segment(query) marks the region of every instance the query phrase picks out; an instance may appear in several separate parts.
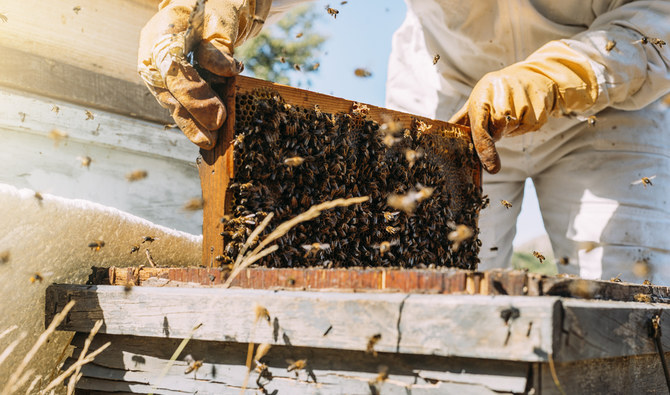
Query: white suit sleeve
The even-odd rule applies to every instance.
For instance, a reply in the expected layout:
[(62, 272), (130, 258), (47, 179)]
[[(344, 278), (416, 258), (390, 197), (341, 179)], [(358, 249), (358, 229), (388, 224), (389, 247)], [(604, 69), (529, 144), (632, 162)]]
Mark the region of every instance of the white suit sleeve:
[[(599, 97), (592, 111), (596, 112), (608, 106), (625, 110), (637, 110), (651, 103), (670, 90), (670, 48), (666, 45), (644, 44), (640, 41), (644, 37), (660, 39), (670, 43), (670, 1), (636, 1), (599, 15), (586, 31), (564, 41), (572, 48), (588, 57), (597, 76), (599, 87)], [(615, 46), (607, 51), (609, 41), (615, 42)]]
[(269, 15), (266, 22), (268, 24), (272, 24), (276, 22), (280, 19), (283, 14), (293, 7), (299, 4), (314, 1), (312, 0), (273, 0)]

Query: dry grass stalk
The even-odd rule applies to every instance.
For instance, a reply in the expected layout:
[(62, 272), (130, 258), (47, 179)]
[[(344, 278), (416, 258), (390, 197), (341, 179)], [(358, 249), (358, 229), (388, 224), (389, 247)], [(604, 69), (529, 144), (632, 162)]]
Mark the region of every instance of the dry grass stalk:
[(268, 224), (272, 216), (268, 215), (264, 220), (254, 231), (250, 236), (238, 255), (232, 271), (226, 282), (224, 283), (224, 287), (228, 288), (239, 272), (263, 257), (273, 252), (277, 249), (276, 245), (263, 249), (268, 245), (286, 234), (290, 229), (303, 222), (311, 220), (317, 217), (325, 210), (337, 207), (346, 207), (350, 205), (363, 203), (369, 200), (368, 196), (343, 199), (342, 198), (312, 206), (306, 211), (289, 220), (282, 223), (275, 230), (265, 237), (253, 251), (244, 255), (242, 251), (246, 252), (249, 246), (246, 244), (251, 242)]
[(46, 394), (50, 390), (61, 384), (71, 375), (82, 366), (93, 361), (95, 357), (111, 345), (111, 342), (107, 342), (97, 349), (89, 354), (83, 359), (77, 361), (72, 365), (64, 372), (51, 382), (50, 382), (48, 386), (41, 391), (40, 394)]
[(19, 335), (19, 338), (10, 343), (0, 355), (0, 366), (4, 362), (13, 351), (16, 346), (25, 338), (27, 334), (24, 332)]
[[(103, 323), (103, 320), (98, 320), (90, 332), (78, 357), (77, 362), (83, 360), (88, 352), (90, 346), (95, 335), (97, 334)], [(78, 367), (70, 378), (67, 389), (67, 394), (70, 395), (74, 393), (76, 383), (81, 375), (79, 374), (81, 369)]]
[(0, 334), (0, 339), (1, 339), (5, 336), (13, 331), (19, 327), (16, 325), (12, 325), (12, 326), (8, 328)]
[(190, 340), (193, 336), (196, 330), (198, 330), (202, 326), (202, 322), (193, 327), (191, 331), (187, 337), (183, 339), (173, 354), (161, 373), (157, 382), (153, 387), (152, 385), (151, 392), (147, 395), (153, 395), (153, 391), (156, 390), (157, 386), (159, 385), (161, 380), (166, 376), (170, 368), (173, 366), (174, 362), (179, 356)]
[(0, 393), (2, 395), (8, 395), (16, 391), (20, 387), (19, 382), (28, 364), (43, 345), (55, 330), (58, 325), (63, 321), (75, 303), (74, 301), (70, 301), (63, 309), (60, 313), (56, 315), (48, 327), (40, 336), (28, 353), (14, 371)]
[(32, 394), (34, 389), (39, 381), (42, 377), (41, 375), (37, 375), (33, 380), (27, 389), (25, 394), (28, 395)]

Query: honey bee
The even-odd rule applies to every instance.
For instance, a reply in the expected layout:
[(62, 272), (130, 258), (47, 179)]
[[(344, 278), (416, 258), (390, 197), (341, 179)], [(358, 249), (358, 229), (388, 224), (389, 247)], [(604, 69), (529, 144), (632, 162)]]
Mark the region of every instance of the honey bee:
[(398, 143), (403, 140), (402, 139), (397, 137), (394, 137), (391, 133), (387, 134), (383, 137), (382, 142), (384, 144), (388, 147), (392, 147), (394, 144)]
[(354, 70), (354, 74), (356, 77), (365, 78), (369, 77), (373, 74), (370, 71), (364, 68), (357, 68)]
[(199, 198), (194, 198), (190, 199), (186, 202), (182, 208), (186, 211), (194, 211), (201, 210), (203, 209), (204, 201), (201, 197), (197, 197)]
[(656, 45), (660, 48), (662, 48), (667, 43), (663, 40), (658, 38), (649, 38), (649, 40), (652, 44)]
[(157, 239), (151, 236), (145, 236), (141, 239), (143, 240), (142, 243), (146, 243), (145, 242), (151, 243)]
[(5, 264), (9, 262), (10, 258), (10, 252), (9, 250), (5, 250), (5, 251), (0, 252), (0, 264)]
[(317, 62), (312, 66), (312, 70), (316, 71), (317, 70), (319, 69), (320, 65), (320, 64), (321, 63)]
[(652, 299), (651, 295), (640, 293), (634, 295), (634, 300), (637, 302), (648, 303), (652, 303)]
[(34, 194), (34, 198), (41, 204), (43, 200), (43, 197), (41, 193), (39, 192), (35, 192)]
[(616, 277), (611, 278), (610, 281), (613, 282), (621, 283), (623, 281), (620, 278), (620, 277), (622, 274), (623, 273), (619, 273)]
[(87, 110), (85, 110), (86, 120), (92, 120), (94, 119), (94, 115), (91, 111)]
[(392, 226), (388, 226), (385, 228), (386, 232), (387, 232), (391, 234), (396, 234), (398, 232), (398, 228)]
[(300, 38), (304, 35), (302, 34), (304, 33), (301, 32), (297, 33), (295, 37), (298, 38)]
[(88, 245), (88, 247), (97, 252), (98, 251), (103, 247), (105, 246), (105, 242), (102, 240), (99, 240), (91, 242)]
[(506, 209), (510, 209), (512, 207), (512, 203), (511, 203), (508, 201), (503, 199), (502, 201), (501, 199), (501, 203)]
[(134, 254), (132, 253), (139, 251), (140, 248), (139, 245), (135, 245), (131, 247), (130, 254)]
[(347, 1), (341, 1), (340, 5), (341, 3), (341, 5), (345, 5), (349, 2)]
[(457, 225), (450, 221), (449, 226), (454, 229), (447, 236), (448, 240), (452, 242), (452, 251), (457, 251), (459, 248), (461, 243), (466, 240), (471, 238), (474, 234), (474, 231), (469, 226), (461, 224)]
[(439, 54), (435, 54), (435, 56), (434, 56), (432, 61), (433, 65), (438, 64), (436, 63), (440, 60), (440, 56)]
[(147, 177), (149, 173), (145, 170), (135, 170), (131, 172), (126, 174), (125, 177), (127, 181), (132, 182), (141, 180)]
[(589, 126), (594, 127), (596, 125), (597, 121), (597, 117), (594, 115), (592, 115), (587, 118), (587, 122)]
[(177, 124), (175, 123), (171, 123), (173, 124), (167, 124), (163, 125), (164, 130), (172, 129), (177, 128)]
[(654, 175), (650, 177), (642, 177), (642, 178), (631, 183), (631, 185), (633, 185), (642, 184), (645, 189), (648, 186), (646, 185), (653, 186), (652, 182), (650, 181), (657, 177)]
[(384, 241), (379, 244), (374, 246), (374, 248), (377, 248), (382, 256), (386, 253), (390, 251), (391, 247), (399, 244), (399, 240), (394, 240), (390, 242), (388, 241)]
[(280, 56), (278, 60), (283, 64), (286, 63), (286, 60), (284, 56)]
[(329, 7), (329, 5), (328, 5), (325, 7), (328, 14), (331, 15), (336, 19), (336, 18), (339, 13), (340, 12), (336, 9)]
[(394, 121), (392, 117), (386, 114), (382, 114), (381, 118), (383, 122), (380, 126), (380, 131), (386, 134), (391, 134), (393, 135), (399, 132), (403, 129), (403, 125), (399, 122)]
[(297, 71), (301, 71), (301, 66), (298, 64), (294, 64), (293, 68)]
[(384, 211), (383, 214), (386, 221), (391, 221), (395, 220), (400, 213), (399, 211), (389, 212)]
[(80, 156), (76, 158), (80, 161), (82, 167), (90, 168), (89, 167), (93, 159), (88, 156)]
[(330, 244), (325, 243), (321, 243), (315, 242), (316, 243), (302, 245), (302, 248), (306, 250), (304, 257), (315, 256), (321, 251), (326, 251), (330, 249)]
[(264, 306), (257, 304), (255, 304), (254, 308), (254, 312), (255, 316), (254, 323), (256, 323), (261, 319), (266, 320), (270, 325), (271, 319), (269, 312)]
[(387, 204), (391, 207), (395, 209), (401, 210), (407, 213), (411, 213), (415, 209), (417, 204), (431, 196), (434, 192), (434, 188), (426, 187), (419, 187), (419, 191), (413, 190), (410, 191), (405, 195), (390, 194), (387, 200)]
[(293, 157), (287, 158), (284, 160), (284, 164), (293, 167), (298, 166), (302, 164), (305, 160), (304, 158), (297, 156)]
[(35, 272), (29, 279), (30, 283), (40, 282), (41, 283), (44, 279), (42, 275), (38, 272)]
[(75, 14), (78, 14), (81, 10), (81, 6), (76, 6), (74, 7), (73, 8), (73, 12), (74, 10)]
[(290, 359), (286, 360), (286, 362), (290, 364), (289, 365), (287, 369), (288, 372), (294, 371), (298, 372), (297, 371), (305, 369), (307, 365), (307, 359), (303, 359), (295, 361)]
[(635, 262), (633, 266), (632, 271), (635, 276), (639, 278), (644, 278), (648, 276), (651, 272), (651, 268), (648, 262), (648, 259), (640, 259)]
[(616, 45), (616, 41), (612, 40), (609, 40), (606, 44), (605, 48), (607, 52), (610, 52)]
[(21, 122), (24, 122), (27, 114), (23, 112), (18, 112), (18, 114), (21, 120)]
[(368, 340), (366, 348), (366, 353), (372, 354), (372, 355), (376, 357), (377, 356), (377, 352), (374, 348), (377, 343), (381, 340), (382, 336), (380, 333), (377, 333), (368, 338)]
[(565, 266), (569, 265), (569, 258), (567, 256), (563, 256), (565, 257), (560, 258), (558, 262), (560, 264)]
[(540, 263), (543, 263), (545, 259), (546, 259), (544, 255), (537, 251), (533, 251), (532, 253), (534, 257), (538, 259)]
[(193, 356), (189, 354), (185, 356), (184, 360), (188, 365), (187, 369), (184, 372), (184, 374), (188, 374), (192, 372), (195, 374), (199, 368), (201, 368), (203, 364), (203, 360), (196, 360), (192, 357)]
[(8, 20), (7, 16), (1, 13), (0, 14), (0, 21), (5, 22), (9, 21)]
[(51, 111), (57, 113), (59, 113), (60, 107), (56, 105), (52, 105)]
[(49, 132), (48, 137), (53, 140), (54, 140), (54, 145), (57, 146), (61, 140), (62, 140), (68, 137), (68, 134), (57, 129), (53, 129)]
[(423, 156), (423, 152), (420, 148), (418, 151), (409, 149), (405, 151), (405, 156), (409, 164), (409, 168), (412, 168), (418, 159), (419, 159)]
[(643, 281), (643, 285), (651, 286), (652, 284), (650, 280), (647, 279)]
[(641, 43), (641, 44), (645, 45), (649, 43), (649, 41), (648, 37), (644, 36), (641, 36), (643, 37), (639, 40), (633, 42), (633, 44), (637, 43)]

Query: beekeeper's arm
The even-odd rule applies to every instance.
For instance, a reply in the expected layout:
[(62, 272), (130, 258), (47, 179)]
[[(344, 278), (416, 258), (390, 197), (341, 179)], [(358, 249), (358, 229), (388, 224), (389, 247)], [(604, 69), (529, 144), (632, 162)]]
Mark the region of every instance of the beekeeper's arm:
[(547, 120), (548, 116), (561, 116), (566, 114), (591, 115), (609, 106), (624, 110), (635, 110), (646, 106), (670, 90), (670, 49), (662, 42), (670, 42), (670, 1), (638, 1), (615, 9), (597, 17), (588, 30), (571, 38), (547, 43), (523, 61), (485, 75), (475, 86), (466, 104), (451, 118), (451, 122), (470, 124), (475, 148), (485, 169), (492, 173), (499, 172), (501, 164), (494, 143), (504, 136), (511, 136), (538, 130)]
[[(159, 5), (159, 11), (142, 29), (138, 54), (138, 70), (142, 79), (162, 106), (169, 109), (177, 125), (192, 142), (205, 149), (211, 149), (216, 143), (215, 131), (221, 127), (226, 117), (226, 109), (221, 100), (182, 55), (184, 42), (183, 36), (188, 26), (189, 16), (197, 0), (163, 0)], [(205, 7), (205, 21), (202, 41), (196, 47), (194, 53), (199, 66), (219, 76), (233, 76), (243, 71), (243, 65), (233, 58), (234, 48), (242, 44), (245, 40), (258, 34), (267, 19), (277, 16), (292, 6), (306, 0), (218, 0), (208, 0)]]

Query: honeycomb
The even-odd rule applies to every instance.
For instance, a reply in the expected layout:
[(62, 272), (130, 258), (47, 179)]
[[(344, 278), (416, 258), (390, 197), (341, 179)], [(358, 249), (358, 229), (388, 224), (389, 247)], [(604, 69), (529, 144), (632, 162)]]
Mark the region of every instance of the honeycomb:
[[(364, 105), (355, 106), (350, 113), (331, 114), (323, 112), (316, 106), (309, 108), (290, 105), (271, 88), (236, 94), (234, 156), (234, 177), (229, 186), (232, 212), (222, 220), (225, 249), (220, 264), (233, 262), (239, 249), (254, 228), (272, 211), (276, 214), (264, 234), (268, 233), (279, 224), (307, 210), (312, 205), (339, 198), (370, 196), (370, 201), (359, 205), (325, 211), (316, 219), (298, 225), (276, 242), (280, 249), (258, 262), (262, 267), (397, 267), (410, 268), (439, 267), (476, 268), (480, 243), (478, 239), (477, 216), (483, 202), (480, 188), (473, 183), (473, 174), (478, 162), (469, 137), (454, 130), (442, 130), (415, 120), (409, 125), (400, 125), (390, 120), (381, 124), (370, 119)], [(464, 241), (457, 237), (461, 229), (467, 229)], [(412, 201), (408, 196), (422, 196)]]

